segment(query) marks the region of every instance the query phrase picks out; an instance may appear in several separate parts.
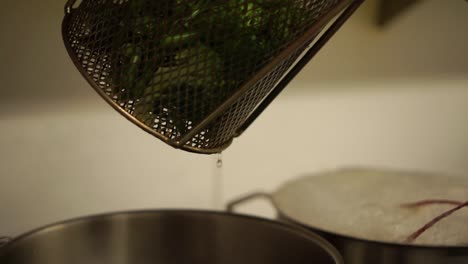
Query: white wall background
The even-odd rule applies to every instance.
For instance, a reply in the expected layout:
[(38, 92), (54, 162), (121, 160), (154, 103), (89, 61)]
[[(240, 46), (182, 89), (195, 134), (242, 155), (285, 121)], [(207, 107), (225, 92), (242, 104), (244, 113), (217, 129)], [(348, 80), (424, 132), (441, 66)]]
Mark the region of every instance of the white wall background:
[[(256, 122), (223, 155), (223, 191), (225, 200), (256, 189), (272, 190), (286, 180), (303, 174), (341, 166), (356, 165), (380, 166), (437, 171), (459, 175), (468, 175), (468, 121), (468, 33), (468, 4), (460, 0), (445, 1), (429, 0), (407, 12), (389, 28), (379, 29), (372, 24), (376, 1), (369, 0), (329, 44)], [(68, 58), (61, 42), (60, 29), (64, 0), (30, 1), (26, 0), (6, 1), (0, 11), (0, 123), (0, 234), (14, 235), (50, 222), (81, 215), (109, 211), (143, 208), (212, 208), (213, 177), (220, 173), (215, 168), (215, 157), (197, 155), (175, 150), (143, 132), (115, 112), (98, 97), (81, 77)], [(252, 207), (252, 211), (267, 213), (265, 204)]]

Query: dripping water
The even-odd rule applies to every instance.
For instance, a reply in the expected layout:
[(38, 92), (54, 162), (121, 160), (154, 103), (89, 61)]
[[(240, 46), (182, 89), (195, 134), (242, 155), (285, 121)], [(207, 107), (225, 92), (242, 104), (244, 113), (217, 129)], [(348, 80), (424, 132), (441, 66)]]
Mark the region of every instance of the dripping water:
[(212, 183), (213, 183), (212, 198), (213, 206), (215, 210), (224, 210), (223, 199), (223, 160), (222, 153), (218, 153), (215, 158), (216, 159), (214, 171), (213, 175), (214, 175)]
[(217, 156), (217, 160), (216, 165), (217, 168), (221, 169), (223, 165), (222, 155), (220, 152)]

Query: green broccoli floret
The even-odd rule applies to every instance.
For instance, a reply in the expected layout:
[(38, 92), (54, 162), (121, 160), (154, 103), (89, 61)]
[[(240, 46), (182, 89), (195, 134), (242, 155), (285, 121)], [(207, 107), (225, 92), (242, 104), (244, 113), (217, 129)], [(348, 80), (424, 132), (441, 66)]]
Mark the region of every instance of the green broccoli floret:
[[(252, 75), (269, 61), (281, 47), (291, 40), (306, 20), (307, 15), (297, 7), (295, 1), (273, 0), (201, 0), (195, 1), (173, 0), (156, 1), (144, 0), (131, 0), (120, 5), (125, 5), (125, 15), (120, 15), (121, 21), (112, 27), (120, 33), (111, 40), (115, 55), (112, 64), (111, 82), (114, 89), (113, 93), (120, 105), (130, 104), (132, 114), (149, 126), (158, 128), (155, 120), (167, 120), (175, 131), (180, 135), (184, 133), (199, 122)], [(203, 98), (202, 102), (191, 102), (195, 98)]]

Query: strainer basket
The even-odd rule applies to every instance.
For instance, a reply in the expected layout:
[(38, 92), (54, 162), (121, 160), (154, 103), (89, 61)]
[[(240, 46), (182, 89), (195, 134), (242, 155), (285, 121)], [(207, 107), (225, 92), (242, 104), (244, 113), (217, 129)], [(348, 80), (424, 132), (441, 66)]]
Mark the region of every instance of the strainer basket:
[(92, 87), (115, 109), (141, 128), (172, 146), (188, 151), (207, 154), (220, 152), (229, 146), (233, 139), (243, 132), (307, 63), (360, 5), (363, 0), (80, 0), (71, 0), (66, 3), (62, 31), (65, 45), (73, 62)]

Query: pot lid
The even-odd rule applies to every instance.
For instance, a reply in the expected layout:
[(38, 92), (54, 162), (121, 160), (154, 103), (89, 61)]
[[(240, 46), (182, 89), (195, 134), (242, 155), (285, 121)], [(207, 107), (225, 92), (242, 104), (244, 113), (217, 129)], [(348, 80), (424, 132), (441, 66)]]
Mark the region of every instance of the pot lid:
[[(468, 201), (468, 180), (439, 174), (410, 171), (403, 171), (384, 169), (358, 168), (345, 168), (306, 176), (284, 183), (272, 196), (275, 204), (280, 212), (285, 216), (300, 223), (322, 230), (362, 239), (395, 243), (401, 243), (411, 234), (442, 213), (453, 208), (454, 204), (445, 204), (433, 203), (422, 206), (407, 207), (403, 205), (420, 201), (435, 200), (450, 200), (463, 202)], [(468, 245), (468, 209), (462, 209), (437, 223), (415, 240), (413, 243), (417, 245)]]

